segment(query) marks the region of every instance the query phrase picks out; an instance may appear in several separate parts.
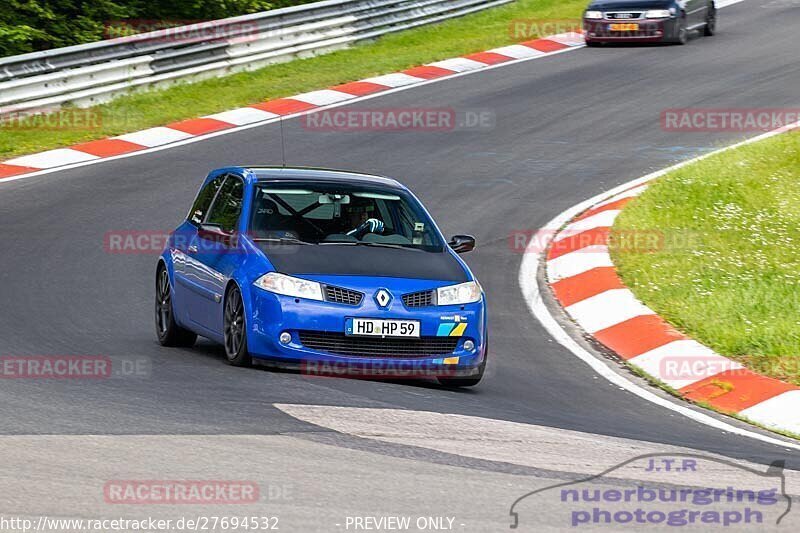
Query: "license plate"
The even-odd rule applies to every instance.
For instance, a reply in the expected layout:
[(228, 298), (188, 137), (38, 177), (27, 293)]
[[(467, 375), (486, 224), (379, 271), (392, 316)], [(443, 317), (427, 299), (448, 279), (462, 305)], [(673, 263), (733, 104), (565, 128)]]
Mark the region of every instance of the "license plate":
[(345, 335), (362, 336), (397, 337), (411, 337), (416, 338), (420, 337), (420, 322), (412, 320), (376, 319), (354, 318), (347, 318), (345, 326)]
[(639, 25), (630, 23), (618, 23), (616, 24), (610, 24), (609, 31), (621, 31), (619, 32), (628, 31), (639, 31)]

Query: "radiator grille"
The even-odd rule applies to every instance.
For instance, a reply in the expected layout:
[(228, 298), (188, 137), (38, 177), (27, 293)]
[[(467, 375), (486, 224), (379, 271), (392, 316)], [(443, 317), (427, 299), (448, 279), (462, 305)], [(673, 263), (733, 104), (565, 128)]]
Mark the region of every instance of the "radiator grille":
[(422, 291), (413, 293), (405, 294), (402, 297), (404, 303), (406, 307), (425, 307), (434, 305), (434, 297), (435, 291), (429, 290), (427, 291)]
[(368, 337), (347, 336), (342, 333), (313, 331), (299, 331), (300, 342), (306, 347), (315, 350), (341, 355), (365, 357), (414, 358), (418, 357), (445, 356), (453, 353), (459, 341), (459, 337), (422, 337), (417, 339)]
[(328, 285), (325, 285), (325, 301), (355, 306), (360, 304), (364, 294), (356, 291)]
[(606, 13), (606, 18), (614, 20), (637, 20), (642, 18), (643, 12), (615, 12), (613, 13)]

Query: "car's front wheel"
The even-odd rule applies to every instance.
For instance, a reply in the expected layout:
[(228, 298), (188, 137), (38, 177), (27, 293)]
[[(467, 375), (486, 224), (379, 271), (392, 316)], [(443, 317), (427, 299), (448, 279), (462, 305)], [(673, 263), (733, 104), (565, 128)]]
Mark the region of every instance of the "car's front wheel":
[(170, 347), (189, 347), (195, 344), (197, 338), (196, 334), (179, 326), (175, 320), (173, 308), (172, 291), (168, 271), (163, 263), (158, 266), (156, 281), (155, 320), (157, 335), (160, 345)]
[(249, 366), (251, 363), (251, 358), (247, 346), (246, 323), (245, 312), (241, 292), (237, 286), (232, 285), (227, 292), (224, 305), (224, 345), (228, 363), (234, 366)]

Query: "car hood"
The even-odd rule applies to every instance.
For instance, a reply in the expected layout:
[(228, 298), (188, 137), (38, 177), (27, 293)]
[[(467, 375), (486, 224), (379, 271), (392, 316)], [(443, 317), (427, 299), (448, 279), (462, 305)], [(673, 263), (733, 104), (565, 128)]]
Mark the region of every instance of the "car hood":
[(409, 249), (340, 245), (316, 245), (312, 246), (263, 243), (257, 244), (278, 272), (291, 275), (324, 275), (385, 277), (463, 282), (470, 279), (461, 263), (446, 250), (438, 253)]
[(596, 0), (591, 3), (587, 9), (594, 10), (626, 10), (668, 8), (674, 4), (673, 0)]

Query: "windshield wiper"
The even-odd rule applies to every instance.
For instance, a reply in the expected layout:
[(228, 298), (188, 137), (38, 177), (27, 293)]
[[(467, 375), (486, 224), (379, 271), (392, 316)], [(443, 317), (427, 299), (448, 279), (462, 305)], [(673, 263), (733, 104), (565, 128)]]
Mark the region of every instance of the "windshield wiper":
[(256, 242), (266, 242), (282, 244), (312, 245), (315, 244), (309, 242), (303, 241), (299, 239), (288, 237), (283, 237), (279, 238), (254, 238), (253, 241)]
[(388, 248), (399, 249), (420, 250), (412, 246), (408, 246), (399, 244), (387, 243), (370, 242), (356, 241), (326, 241), (319, 244), (336, 244), (356, 246), (362, 246), (381, 247)]

